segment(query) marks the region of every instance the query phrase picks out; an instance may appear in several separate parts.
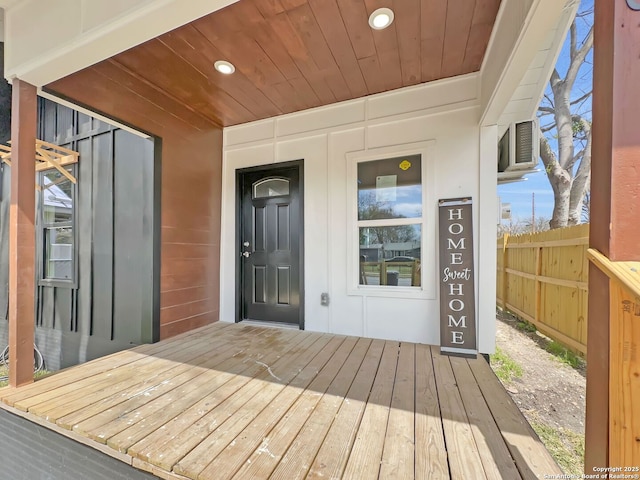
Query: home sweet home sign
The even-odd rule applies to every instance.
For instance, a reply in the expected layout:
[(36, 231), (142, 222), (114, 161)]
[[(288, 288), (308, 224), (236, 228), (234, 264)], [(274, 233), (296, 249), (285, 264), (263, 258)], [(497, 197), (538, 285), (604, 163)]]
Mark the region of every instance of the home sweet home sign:
[(441, 352), (460, 355), (477, 355), (476, 328), (472, 213), (472, 203), (470, 198), (458, 198), (439, 201), (440, 312)]

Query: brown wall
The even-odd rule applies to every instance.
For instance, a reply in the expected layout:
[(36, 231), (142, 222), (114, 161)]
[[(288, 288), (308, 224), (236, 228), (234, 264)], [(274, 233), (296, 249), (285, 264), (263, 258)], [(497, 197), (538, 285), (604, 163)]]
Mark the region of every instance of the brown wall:
[(220, 127), (134, 76), (106, 61), (48, 85), (46, 89), (86, 107), (151, 134), (162, 139), (161, 239), (160, 320), (160, 338), (166, 338), (218, 320), (219, 310), (220, 203), (221, 197), (222, 131)]

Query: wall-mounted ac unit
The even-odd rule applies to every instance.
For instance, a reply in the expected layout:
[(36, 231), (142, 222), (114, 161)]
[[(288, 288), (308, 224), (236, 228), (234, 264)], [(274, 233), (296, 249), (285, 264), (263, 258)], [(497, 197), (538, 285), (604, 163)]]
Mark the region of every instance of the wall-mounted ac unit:
[(498, 146), (498, 173), (511, 171), (526, 170), (530, 170), (535, 168), (538, 162), (539, 156), (539, 127), (537, 119), (535, 120), (511, 124), (500, 140)]

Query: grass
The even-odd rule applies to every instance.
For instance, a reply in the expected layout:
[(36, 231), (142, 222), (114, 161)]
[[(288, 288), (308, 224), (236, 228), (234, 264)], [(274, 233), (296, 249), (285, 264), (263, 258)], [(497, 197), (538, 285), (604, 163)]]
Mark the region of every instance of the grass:
[[(34, 379), (37, 379), (42, 377), (50, 373), (50, 372), (46, 370), (42, 370), (34, 374)], [(6, 367), (0, 366), (0, 377), (8, 376), (8, 371)], [(0, 381), (0, 388), (1, 388), (8, 385), (8, 381)]]
[(526, 333), (533, 333), (537, 330), (535, 326), (531, 323), (525, 321), (519, 320), (517, 320), (516, 325), (517, 329)]
[(520, 378), (523, 374), (523, 370), (521, 366), (511, 358), (501, 349), (497, 346), (495, 354), (491, 355), (491, 362), (496, 376), (504, 383), (509, 383), (516, 378)]
[(584, 436), (562, 428), (558, 429), (537, 421), (531, 421), (530, 423), (550, 453), (562, 469), (568, 475), (575, 475), (577, 479), (582, 475), (584, 466), (584, 455), (585, 441)]
[(561, 344), (555, 341), (550, 341), (545, 347), (546, 351), (553, 355), (557, 360), (575, 369), (581, 368), (584, 364), (584, 360), (580, 357), (565, 347)]

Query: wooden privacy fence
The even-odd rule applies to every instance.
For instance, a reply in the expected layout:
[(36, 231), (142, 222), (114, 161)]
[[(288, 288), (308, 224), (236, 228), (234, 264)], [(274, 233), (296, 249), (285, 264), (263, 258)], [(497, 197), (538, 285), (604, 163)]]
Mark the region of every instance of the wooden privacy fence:
[(640, 357), (637, 353), (640, 349), (640, 262), (612, 261), (595, 249), (588, 250), (589, 258), (595, 266), (609, 277), (610, 312), (609, 321), (610, 334), (609, 345), (609, 466), (631, 466), (629, 472), (640, 465), (640, 417), (637, 413), (637, 407), (640, 403)]
[(588, 265), (587, 255), (589, 230), (589, 224), (531, 234), (512, 236), (506, 235), (498, 240), (497, 285), (497, 304), (535, 325), (541, 332), (576, 352), (586, 356), (587, 342), (587, 311)]

